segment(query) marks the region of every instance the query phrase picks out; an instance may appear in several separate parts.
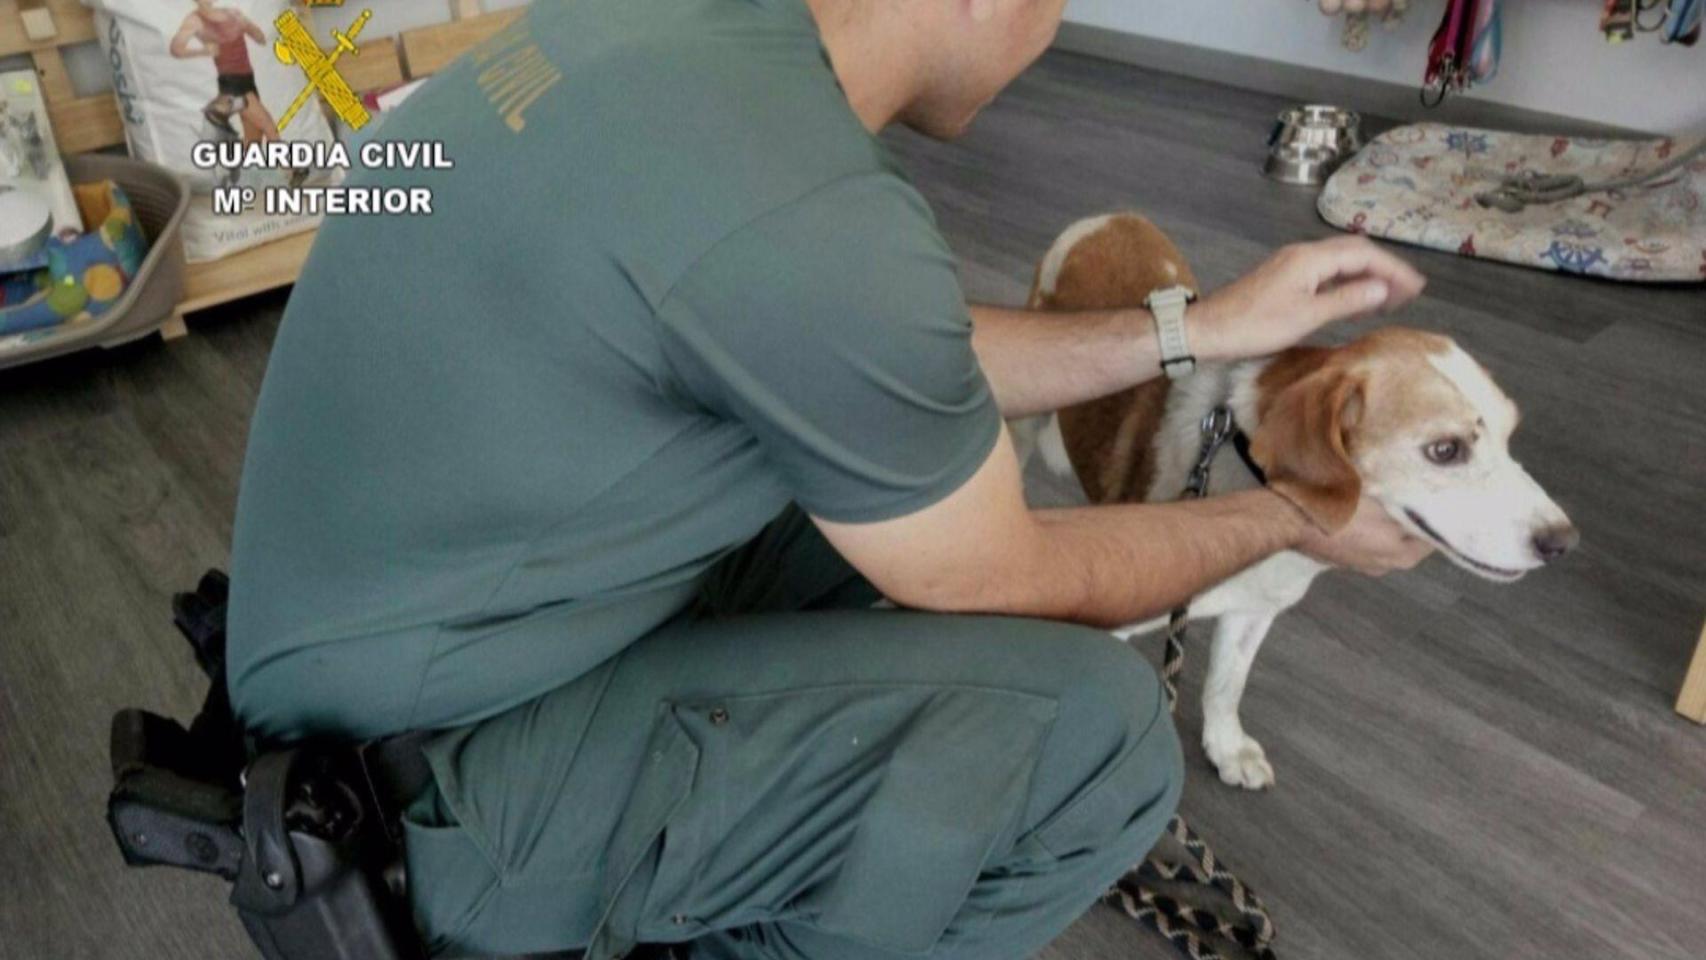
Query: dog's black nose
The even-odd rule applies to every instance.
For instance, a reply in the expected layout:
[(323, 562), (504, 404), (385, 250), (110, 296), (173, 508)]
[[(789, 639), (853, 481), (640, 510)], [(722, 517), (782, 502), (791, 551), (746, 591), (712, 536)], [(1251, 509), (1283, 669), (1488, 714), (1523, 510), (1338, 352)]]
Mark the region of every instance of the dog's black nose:
[(1579, 531), (1572, 525), (1566, 523), (1545, 528), (1535, 534), (1532, 541), (1535, 552), (1543, 562), (1550, 562), (1561, 557), (1578, 545), (1580, 538)]

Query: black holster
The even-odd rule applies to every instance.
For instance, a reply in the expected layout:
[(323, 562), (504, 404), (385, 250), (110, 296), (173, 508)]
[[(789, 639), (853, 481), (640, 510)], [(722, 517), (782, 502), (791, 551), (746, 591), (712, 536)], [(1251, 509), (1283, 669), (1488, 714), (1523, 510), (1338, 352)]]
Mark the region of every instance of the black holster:
[(260, 755), (249, 767), (244, 798), (243, 857), (230, 898), (243, 923), (267, 960), (295, 960), (308, 957), (330, 960), (410, 960), (422, 956), (401, 887), (400, 854), (367, 791), (367, 782), (351, 749), (325, 750), (303, 747)]
[[(231, 901), (265, 960), (417, 960), (425, 956), (404, 895), (397, 817), (397, 773), (380, 767), (405, 751), (337, 743), (306, 743), (250, 755), (231, 710), (224, 685), (224, 608), (228, 582), (215, 570), (204, 577), (196, 592), (174, 598), (174, 616), (212, 682), (206, 703), (189, 730), (170, 719), (138, 709), (121, 710), (113, 717), (111, 751), (114, 780), (107, 817), (126, 863), (133, 866), (168, 865), (212, 873), (233, 881)], [(410, 780), (422, 764), (403, 764)]]

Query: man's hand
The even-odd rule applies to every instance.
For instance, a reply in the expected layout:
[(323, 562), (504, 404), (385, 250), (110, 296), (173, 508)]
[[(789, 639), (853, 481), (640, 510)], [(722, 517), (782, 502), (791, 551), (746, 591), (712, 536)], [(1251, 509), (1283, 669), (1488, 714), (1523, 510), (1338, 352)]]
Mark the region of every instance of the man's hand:
[(1249, 274), (1207, 296), (1187, 310), (1188, 337), (1194, 354), (1203, 360), (1233, 360), (1270, 354), (1285, 349), (1327, 323), (1398, 307), (1418, 296), (1426, 280), (1412, 267), (1364, 237), (1348, 236), (1284, 247)]
[(1328, 535), (1312, 528), (1298, 545), (1299, 551), (1323, 563), (1352, 569), (1370, 576), (1381, 576), (1392, 571), (1410, 569), (1434, 551), (1432, 545), (1409, 534), (1392, 518), (1378, 501), (1364, 496), (1349, 523), (1336, 533)]

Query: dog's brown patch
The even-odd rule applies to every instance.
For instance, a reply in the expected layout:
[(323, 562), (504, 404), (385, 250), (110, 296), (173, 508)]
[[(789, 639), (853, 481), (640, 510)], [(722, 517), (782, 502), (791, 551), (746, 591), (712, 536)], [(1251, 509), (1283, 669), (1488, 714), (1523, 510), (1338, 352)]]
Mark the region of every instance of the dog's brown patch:
[[(1108, 222), (1073, 245), (1064, 258), (1051, 290), (1042, 290), (1040, 264), (1029, 300), (1036, 309), (1068, 311), (1139, 307), (1152, 290), (1177, 284), (1197, 289), (1197, 280), (1180, 252), (1160, 230), (1139, 214), (1113, 214)], [(1071, 463), (1089, 500), (1095, 503), (1142, 501), (1146, 495), (1154, 473), (1153, 443), (1165, 410), (1170, 383), (1159, 376), (1138, 386), (1059, 411), (1059, 424)]]
[(1252, 439), (1252, 456), (1268, 475), (1270, 487), (1292, 501), (1317, 525), (1330, 532), (1349, 522), (1361, 493), (1361, 481), (1353, 460), (1355, 450), (1361, 443), (1378, 444), (1384, 431), (1414, 420), (1443, 403), (1438, 390), (1425, 389), (1437, 377), (1425, 358), (1451, 349), (1451, 342), (1443, 336), (1407, 328), (1390, 327), (1372, 332), (1339, 348), (1295, 347), (1276, 354), (1256, 379), (1258, 427)]
[[(1347, 449), (1347, 439), (1360, 417), (1365, 378), (1332, 361), (1332, 351), (1325, 360), (1274, 393), (1260, 395), (1261, 421), (1251, 440), (1251, 455), (1266, 474), (1268, 487), (1293, 503), (1320, 529), (1336, 532), (1352, 518), (1362, 493), (1361, 478)], [(1311, 360), (1289, 365), (1286, 374), (1308, 366)]]

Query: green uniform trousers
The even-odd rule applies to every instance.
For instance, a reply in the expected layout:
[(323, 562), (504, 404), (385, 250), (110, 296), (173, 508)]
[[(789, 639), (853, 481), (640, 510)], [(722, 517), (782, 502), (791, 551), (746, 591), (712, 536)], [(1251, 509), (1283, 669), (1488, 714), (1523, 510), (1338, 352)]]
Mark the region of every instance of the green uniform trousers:
[(435, 738), (427, 750), (436, 778), (404, 817), (409, 883), (418, 923), (436, 954), (513, 954), (587, 947), (590, 960), (620, 958), (637, 943), (692, 941), (692, 957), (878, 960), (891, 957), (1024, 958), (1055, 937), (1152, 846), (1175, 808), (1183, 779), (1181, 749), (1154, 672), (1135, 652), (1103, 631), (1042, 620), (869, 609), (877, 593), (840, 559), (799, 511), (791, 509), (714, 568), (696, 604), (587, 675), (530, 703)]

